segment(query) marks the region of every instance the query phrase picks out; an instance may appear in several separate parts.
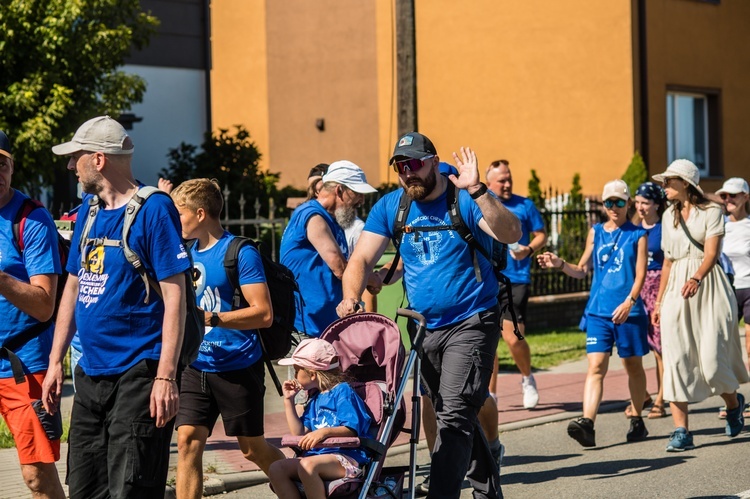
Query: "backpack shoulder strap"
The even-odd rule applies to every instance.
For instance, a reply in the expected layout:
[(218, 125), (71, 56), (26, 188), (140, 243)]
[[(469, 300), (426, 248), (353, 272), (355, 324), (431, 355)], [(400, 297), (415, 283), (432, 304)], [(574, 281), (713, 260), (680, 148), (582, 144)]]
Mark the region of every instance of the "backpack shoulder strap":
[(15, 216), (12, 227), (13, 233), (13, 240), (16, 247), (20, 253), (23, 253), (25, 246), (24, 240), (23, 238), (26, 220), (33, 210), (44, 206), (40, 202), (29, 198), (25, 198)]
[(239, 252), (243, 246), (248, 245), (256, 246), (255, 242), (251, 239), (239, 236), (235, 236), (230, 242), (225, 253), (223, 264), (227, 278), (233, 290), (232, 305), (232, 311), (241, 308), (242, 296), (239, 283), (238, 266)]
[(404, 232), (408, 230), (406, 226), (406, 221), (412, 201), (411, 197), (407, 193), (406, 189), (404, 189), (400, 198), (398, 210), (394, 220), (392, 241), (396, 250), (392, 264), (383, 281), (384, 284), (389, 284), (391, 279), (400, 260), (400, 246)]
[(121, 243), (125, 257), (137, 271), (144, 283), (146, 291), (146, 295), (144, 303), (148, 303), (150, 296), (150, 288), (153, 286), (158, 295), (160, 292), (159, 287), (154, 283), (150, 283), (150, 281), (140, 256), (135, 253), (129, 245), (128, 241), (130, 230), (139, 211), (153, 194), (169, 195), (153, 186), (142, 186), (133, 195), (126, 206)]
[(478, 252), (490, 262), (494, 266), (495, 264), (486, 249), (480, 245), (465, 222), (461, 214), (459, 200), (458, 198), (459, 194), (458, 188), (449, 180), (446, 198), (447, 205), (452, 227), (469, 246), (470, 250), (477, 282), (482, 282), (481, 271), (477, 259), (476, 253)]

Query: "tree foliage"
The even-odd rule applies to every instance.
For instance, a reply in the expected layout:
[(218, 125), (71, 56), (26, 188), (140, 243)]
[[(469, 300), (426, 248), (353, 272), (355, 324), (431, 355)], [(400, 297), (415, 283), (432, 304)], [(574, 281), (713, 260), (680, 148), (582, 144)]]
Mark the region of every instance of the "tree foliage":
[[(206, 132), (200, 149), (194, 145), (183, 143), (169, 152), (169, 166), (161, 171), (160, 175), (171, 180), (176, 185), (191, 178), (215, 178), (223, 188), (231, 191), (225, 207), (228, 211), (230, 218), (240, 218), (239, 196), (244, 196), (245, 202), (244, 214), (247, 219), (256, 216), (269, 217), (269, 199), (273, 198), (277, 207), (276, 216), (283, 216), (286, 212), (284, 195), (304, 195), (303, 191), (278, 190), (276, 185), (279, 179), (279, 174), (261, 170), (258, 165), (261, 155), (247, 130), (242, 125), (235, 125), (232, 132), (227, 129), (219, 129), (217, 133)], [(260, 213), (256, 214), (253, 207), (257, 199), (260, 204)]]
[(14, 184), (27, 191), (38, 192), (40, 184), (51, 184), (55, 171), (61, 170), (61, 160), (51, 155), (50, 146), (68, 139), (81, 123), (94, 116), (106, 114), (116, 117), (142, 99), (145, 89), (143, 78), (118, 70), (132, 50), (144, 48), (158, 23), (156, 18), (141, 11), (139, 0), (7, 0), (0, 10), (0, 54), (3, 60), (0, 75), (0, 129), (5, 130), (12, 142), (15, 162)]
[(640, 185), (648, 180), (648, 173), (647, 168), (643, 159), (639, 152), (636, 150), (626, 171), (622, 176), (622, 180), (626, 182), (630, 190), (631, 196), (634, 196), (635, 192)]
[(563, 210), (567, 213), (561, 223), (561, 228), (558, 243), (560, 256), (567, 261), (578, 261), (584, 249), (586, 237), (588, 233), (589, 227), (582, 190), (579, 173), (575, 173), (572, 180), (572, 184), (569, 194), (568, 200)]
[(539, 177), (534, 169), (530, 170), (531, 177), (528, 182), (528, 196), (533, 202), (537, 208), (537, 209), (541, 211), (545, 209), (545, 200), (544, 195), (541, 188), (541, 182)]

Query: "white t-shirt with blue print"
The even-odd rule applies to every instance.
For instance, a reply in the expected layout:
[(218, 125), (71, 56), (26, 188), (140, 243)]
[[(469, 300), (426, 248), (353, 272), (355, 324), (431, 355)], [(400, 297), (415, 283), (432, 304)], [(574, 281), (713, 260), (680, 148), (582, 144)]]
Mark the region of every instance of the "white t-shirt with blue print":
[[(243, 369), (257, 362), (262, 356), (260, 344), (255, 330), (243, 330), (206, 326), (204, 339), (200, 347), (198, 358), (192, 365), (195, 369), (208, 372), (222, 372)], [(212, 246), (204, 250), (200, 249), (197, 242), (192, 251), (194, 265), (200, 273), (196, 289), (196, 296), (199, 307), (208, 312), (224, 312), (232, 310), (233, 289), (227, 278), (224, 266), (224, 257), (230, 242), (236, 237), (225, 231), (223, 236)], [(238, 258), (237, 269), (240, 286), (266, 282), (261, 257), (255, 248), (246, 244), (241, 248)]]

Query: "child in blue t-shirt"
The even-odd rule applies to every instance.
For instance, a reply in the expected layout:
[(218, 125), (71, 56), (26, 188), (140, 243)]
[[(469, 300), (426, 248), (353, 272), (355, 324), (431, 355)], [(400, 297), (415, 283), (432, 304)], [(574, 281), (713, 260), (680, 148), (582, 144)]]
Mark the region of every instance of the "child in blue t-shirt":
[[(346, 377), (339, 368), (338, 356), (333, 346), (327, 341), (312, 337), (301, 342), (290, 358), (278, 361), (279, 365), (294, 365), (295, 379), (283, 382), (283, 391), (286, 417), (292, 435), (304, 435), (298, 446), (305, 451), (302, 456), (274, 462), (271, 466), (269, 476), (275, 492), (279, 497), (301, 497), (294, 481), (301, 481), (307, 498), (325, 498), (324, 481), (361, 476), (365, 465), (371, 460), (362, 448), (313, 448), (316, 444), (330, 437), (368, 437), (372, 420), (363, 401), (345, 381)], [(318, 391), (310, 399), (301, 417), (297, 414), (294, 402), (295, 395), (302, 389)]]

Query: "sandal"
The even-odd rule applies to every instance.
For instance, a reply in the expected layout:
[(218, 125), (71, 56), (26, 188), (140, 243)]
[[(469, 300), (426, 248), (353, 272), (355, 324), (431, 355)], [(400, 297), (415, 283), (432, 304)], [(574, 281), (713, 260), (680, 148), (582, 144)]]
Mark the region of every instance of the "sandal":
[[(634, 414), (631, 409), (633, 407), (632, 402), (626, 407), (626, 408), (624, 412), (625, 416), (629, 418), (638, 416), (636, 415), (638, 414)], [(642, 409), (644, 410), (648, 408), (653, 405), (653, 400), (650, 396), (644, 400), (644, 401)]]
[(666, 413), (664, 405), (660, 405), (654, 404), (649, 412), (647, 416), (648, 419), (654, 419), (666, 417)]

